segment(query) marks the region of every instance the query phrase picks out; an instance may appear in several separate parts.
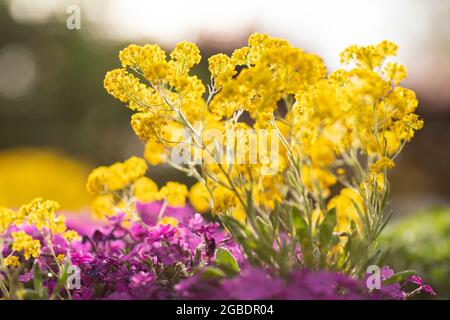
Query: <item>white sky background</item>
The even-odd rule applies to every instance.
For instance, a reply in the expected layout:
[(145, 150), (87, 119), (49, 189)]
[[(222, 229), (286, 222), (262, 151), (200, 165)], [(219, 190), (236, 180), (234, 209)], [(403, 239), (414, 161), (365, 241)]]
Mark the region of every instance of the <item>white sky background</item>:
[(159, 39), (164, 42), (174, 43), (181, 40), (195, 40), (198, 33), (207, 31), (213, 34), (238, 34), (253, 24), (259, 31), (286, 38), (301, 47), (307, 46), (323, 56), (327, 61), (336, 67), (338, 60), (338, 53), (345, 47), (353, 43), (364, 44), (374, 43), (386, 39), (398, 42), (404, 52), (413, 48), (418, 40), (428, 33), (429, 17), (425, 6), (428, 1), (408, 0), (317, 0), (295, 1), (277, 0), (273, 1), (247, 0), (206, 1), (192, 0), (154, 1), (144, 0), (110, 0), (104, 14), (106, 31), (121, 38), (138, 37), (147, 37)]
[[(446, 101), (450, 101), (450, 90), (447, 90), (450, 74), (449, 48), (450, 44), (450, 5), (448, 0), (279, 0), (272, 1), (252, 0), (227, 0), (223, 1), (189, 0), (156, 1), (152, 0), (11, 0), (10, 13), (19, 22), (43, 22), (51, 15), (64, 13), (69, 4), (81, 4), (82, 20), (86, 19), (100, 27), (98, 35), (130, 42), (137, 40), (157, 41), (165, 45), (172, 45), (179, 41), (186, 40), (195, 41), (200, 34), (218, 35), (215, 42), (220, 44), (221, 39), (239, 38), (251, 28), (287, 39), (297, 46), (322, 55), (330, 70), (338, 67), (338, 54), (349, 44), (373, 44), (385, 39), (396, 42), (399, 46), (399, 60), (407, 65), (409, 72), (409, 80), (421, 86), (426, 84), (430, 96), (438, 96)], [(441, 48), (435, 48), (436, 42), (445, 42), (448, 50), (442, 53)], [(440, 13), (437, 19), (435, 13)]]

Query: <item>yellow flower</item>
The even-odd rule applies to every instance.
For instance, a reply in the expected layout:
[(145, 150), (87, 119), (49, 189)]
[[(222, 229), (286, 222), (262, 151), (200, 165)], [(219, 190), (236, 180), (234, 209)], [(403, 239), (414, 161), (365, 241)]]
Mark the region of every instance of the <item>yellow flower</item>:
[(81, 238), (77, 232), (73, 230), (66, 230), (62, 235), (69, 243), (75, 240), (80, 240)]
[(133, 156), (124, 162), (122, 163), (118, 162), (108, 167), (101, 167), (94, 169), (88, 177), (87, 184), (86, 183), (87, 190), (93, 194), (104, 194), (112, 191), (116, 191), (124, 188), (132, 183), (138, 178), (143, 176), (147, 170), (147, 165), (144, 159)]
[(135, 181), (133, 186), (134, 188), (134, 192), (135, 196), (139, 201), (144, 202), (150, 202), (158, 200), (160, 200), (160, 197), (158, 191), (158, 187), (156, 183), (152, 180), (150, 178), (144, 177), (140, 177)]
[(162, 198), (166, 200), (169, 205), (175, 207), (183, 207), (185, 204), (186, 198), (188, 194), (188, 190), (186, 186), (182, 184), (175, 182), (167, 182), (165, 186), (163, 186), (160, 190), (160, 194)]
[(40, 230), (44, 228), (51, 230), (55, 233), (59, 233), (65, 231), (65, 217), (62, 215), (56, 216), (56, 212), (59, 208), (59, 204), (57, 202), (49, 200), (45, 200), (45, 201), (41, 198), (37, 198), (28, 204), (21, 206), (18, 211), (26, 217), (28, 222)]
[(209, 202), (211, 197), (206, 187), (203, 183), (199, 182), (198, 182), (192, 186), (189, 193), (189, 200), (194, 209), (198, 212), (203, 213), (204, 213), (210, 210), (210, 202)]
[(153, 141), (148, 141), (145, 146), (144, 157), (151, 165), (157, 165), (165, 162), (166, 158), (167, 158), (165, 152), (165, 147), (161, 144), (157, 142)]
[(406, 141), (410, 141), (414, 135), (414, 132), (423, 128), (423, 120), (419, 119), (419, 116), (415, 114), (409, 114), (400, 120), (400, 122), (398, 126), (398, 129), (400, 133), (400, 137)]
[(238, 49), (234, 50), (231, 58), (236, 65), (247, 65), (248, 63), (248, 61), (249, 47), (245, 47)]
[(138, 79), (130, 73), (123, 69), (116, 69), (108, 72), (105, 76), (104, 82), (104, 86), (108, 93), (124, 103), (128, 103), (132, 100), (132, 96), (144, 88), (145, 85), (141, 84)]
[(196, 45), (192, 43), (188, 42), (179, 42), (176, 46), (170, 55), (170, 57), (174, 60), (177, 67), (178, 72), (182, 74), (188, 72), (190, 68), (199, 63), (201, 59), (200, 51)]
[(388, 81), (392, 81), (397, 85), (404, 79), (407, 77), (407, 71), (405, 67), (404, 66), (394, 62), (391, 62), (386, 64), (383, 70), (383, 73)]
[(392, 169), (395, 165), (394, 161), (387, 157), (383, 157), (377, 161), (373, 164), (371, 165), (371, 169), (372, 171), (377, 173), (382, 172), (385, 170), (387, 170)]
[(65, 257), (65, 255), (63, 254), (58, 254), (56, 258), (56, 259), (58, 263), (62, 263)]
[(259, 59), (264, 51), (280, 48), (289, 48), (290, 44), (286, 40), (277, 38), (273, 38), (266, 34), (255, 33), (250, 35), (248, 41), (249, 52), (248, 55), (248, 60), (250, 64), (255, 64)]
[(262, 206), (262, 207), (270, 209), (274, 209), (276, 203), (282, 203), (282, 197), (281, 193), (283, 182), (281, 177), (277, 175), (267, 175), (260, 178), (253, 191), (253, 197), (254, 201)]
[(140, 66), (139, 65), (139, 63), (141, 59), (142, 47), (139, 46), (134, 44), (131, 44), (126, 48), (120, 51), (119, 54), (119, 58), (124, 68), (128, 66), (132, 68)]
[(12, 255), (14, 256), (9, 256), (4, 259), (4, 265), (7, 266), (16, 267), (20, 267), (21, 264), (19, 260), (19, 257)]
[(148, 44), (144, 46), (140, 46), (132, 44), (130, 45), (119, 53), (119, 57), (124, 68), (127, 67), (140, 69), (144, 73), (149, 72), (150, 69), (159, 63), (164, 62), (166, 58), (166, 53), (158, 45), (154, 44)]
[(340, 190), (340, 194), (335, 196), (328, 201), (327, 209), (330, 210), (333, 208), (336, 208), (337, 220), (337, 224), (335, 228), (335, 232), (350, 232), (351, 221), (354, 221), (360, 232), (362, 229), (362, 222), (360, 218), (354, 205), (354, 203), (358, 205), (359, 209), (364, 213), (364, 207), (362, 198), (356, 190), (348, 188), (344, 188)]
[(337, 180), (335, 176), (330, 172), (326, 170), (317, 167), (313, 167), (303, 166), (301, 170), (302, 179), (304, 184), (309, 191), (315, 190), (324, 192), (324, 195), (328, 195), (328, 191), (330, 187), (336, 184)]
[(167, 122), (156, 114), (150, 113), (146, 113), (140, 112), (142, 113), (137, 113), (133, 115), (131, 121), (131, 125), (136, 134), (141, 140), (145, 142), (151, 139), (156, 140), (160, 139), (164, 133), (163, 131), (167, 123)]
[(232, 217), (242, 223), (245, 223), (246, 215), (244, 208), (241, 207), (243, 206), (239, 206), (236, 208), (232, 209), (231, 216), (232, 214)]
[(176, 218), (169, 216), (163, 216), (158, 222), (158, 224), (165, 225), (173, 225), (171, 226), (176, 227), (178, 223), (178, 220)]
[(358, 66), (372, 70), (377, 67), (381, 65), (386, 57), (391, 56), (396, 56), (398, 48), (396, 44), (385, 40), (376, 45), (362, 46), (353, 45), (345, 49), (341, 54), (341, 63), (346, 64), (354, 62)]
[(31, 257), (36, 258), (39, 256), (41, 247), (39, 240), (34, 240), (31, 236), (27, 234), (24, 231), (12, 232), (13, 242), (12, 249), (18, 252), (23, 250), (24, 257), (28, 260)]
[(335, 159), (335, 154), (334, 150), (333, 145), (330, 140), (323, 137), (320, 137), (314, 141), (305, 151), (305, 153), (309, 154), (312, 162), (313, 163), (318, 166), (326, 166), (331, 164)]
[(231, 58), (224, 54), (218, 54), (213, 56), (208, 59), (209, 65), (209, 70), (211, 74), (215, 81), (216, 87), (222, 87), (223, 83), (232, 78), (236, 73), (234, 61)]
[(112, 196), (111, 194), (108, 194), (104, 195), (100, 195), (95, 198), (91, 206), (92, 213), (94, 218), (101, 219), (105, 217), (106, 216), (110, 216), (114, 215), (114, 208)]
[[(204, 100), (206, 87), (198, 77), (189, 74), (190, 69), (201, 60), (199, 49), (192, 43), (180, 42), (167, 59), (164, 51), (156, 45), (139, 46), (131, 45), (119, 53), (123, 69), (114, 70), (105, 78), (105, 86), (108, 92), (124, 102), (135, 112), (131, 118), (131, 125), (137, 136), (146, 144), (144, 156), (150, 164), (155, 165), (169, 161), (169, 156), (176, 146), (185, 141), (184, 133), (191, 132), (195, 138), (200, 137), (203, 142), (187, 147), (203, 160), (194, 167), (186, 165), (181, 170), (200, 175), (208, 182), (208, 189), (200, 183), (194, 185), (189, 192), (189, 200), (196, 211), (232, 215), (245, 222), (245, 209), (240, 203), (251, 200), (259, 212), (272, 213), (277, 203), (288, 202), (285, 195), (311, 198), (312, 204), (309, 208), (317, 223), (324, 214), (323, 202), (336, 207), (338, 214), (338, 230), (347, 230), (352, 219), (361, 227), (352, 201), (359, 204), (363, 213), (365, 204), (355, 189), (345, 188), (336, 196), (329, 200), (331, 186), (338, 191), (338, 180), (345, 186), (364, 186), (370, 197), (378, 197), (386, 184), (384, 172), (394, 166), (391, 157), (403, 147), (423, 125), (423, 121), (414, 113), (418, 103), (414, 91), (397, 86), (406, 76), (406, 67), (385, 60), (397, 54), (397, 45), (388, 41), (366, 46), (353, 45), (345, 49), (340, 56), (345, 69), (340, 69), (328, 74), (322, 58), (294, 47), (288, 41), (257, 33), (248, 37), (248, 45), (234, 51), (231, 56), (220, 53), (207, 59), (211, 76), (208, 99)], [(89, 189), (97, 195), (109, 194), (128, 185), (131, 180), (121, 177), (119, 164), (112, 168), (98, 168), (90, 178)], [(185, 186), (170, 181), (158, 194), (170, 205), (184, 206), (187, 190)], [(156, 199), (157, 187), (145, 177), (137, 181), (133, 180), (135, 197), (141, 200), (151, 201)], [(132, 189), (126, 189), (122, 192), (114, 192), (112, 204), (129, 203)], [(252, 136), (256, 138), (258, 149), (256, 160), (251, 163)], [(268, 153), (272, 142), (280, 144), (275, 161)], [(267, 130), (276, 130), (276, 138), (271, 136), (263, 142), (257, 140), (265, 135)], [(213, 160), (225, 161), (231, 149), (236, 154), (231, 162), (217, 164)], [(139, 80), (143, 75), (150, 84), (144, 85)], [(349, 173), (362, 171), (355, 180)], [(230, 130), (238, 134), (232, 137), (226, 133)], [(131, 76), (133, 70), (140, 76)], [(104, 212), (111, 211), (99, 206)], [(298, 184), (295, 190), (288, 189)]]
[(237, 208), (239, 204), (239, 201), (235, 194), (229, 189), (222, 186), (217, 186), (213, 191), (214, 209), (214, 213), (219, 214), (225, 214), (229, 211), (234, 209), (232, 208)]

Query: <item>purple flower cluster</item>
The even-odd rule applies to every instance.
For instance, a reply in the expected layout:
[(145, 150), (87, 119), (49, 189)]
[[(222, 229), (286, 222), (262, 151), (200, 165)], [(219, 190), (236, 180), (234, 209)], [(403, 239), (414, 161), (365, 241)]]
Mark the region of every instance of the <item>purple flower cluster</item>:
[(246, 300), (265, 299), (300, 300), (361, 299), (377, 298), (371, 295), (364, 286), (362, 282), (338, 273), (325, 271), (315, 272), (309, 271), (305, 269), (291, 273), (287, 282), (281, 279), (273, 276), (269, 271), (265, 271), (261, 269), (250, 268), (245, 270), (239, 275), (233, 278), (220, 280), (214, 279), (202, 279), (202, 274), (181, 281), (176, 287), (179, 297), (187, 299), (215, 299), (219, 300), (226, 299)]
[[(244, 300), (267, 299), (404, 299), (408, 296), (403, 290), (403, 285), (396, 283), (382, 286), (379, 290), (368, 290), (366, 282), (336, 272), (326, 271), (311, 271), (304, 269), (292, 272), (287, 279), (278, 278), (271, 270), (251, 267), (236, 244), (220, 229), (218, 223), (206, 222), (200, 214), (195, 214), (191, 207), (175, 208), (169, 207), (165, 208), (163, 217), (175, 218), (178, 222), (175, 226), (171, 224), (157, 224), (161, 219), (162, 202), (137, 203), (136, 208), (142, 219), (139, 223), (128, 221), (123, 213), (112, 217), (107, 224), (98, 227), (96, 231), (76, 224), (71, 226), (83, 235), (83, 240), (72, 243), (69, 256), (72, 264), (79, 267), (82, 287), (71, 292), (74, 299), (229, 299)], [(214, 267), (215, 252), (218, 247), (224, 247), (232, 254), (238, 263), (241, 271), (233, 277), (215, 276), (208, 275), (208, 268)], [(416, 290), (432, 293), (431, 287), (424, 285), (421, 279), (415, 276), (408, 281), (420, 287)], [(394, 271), (384, 266), (381, 270), (382, 281), (390, 278)]]
[[(228, 299), (244, 300), (267, 299), (312, 299), (405, 299), (420, 293), (435, 294), (432, 288), (415, 275), (400, 283), (388, 281), (394, 276), (394, 271), (388, 267), (381, 268), (381, 288), (369, 291), (366, 279), (358, 279), (332, 271), (314, 271), (303, 269), (292, 271), (287, 277), (279, 278), (272, 269), (252, 267), (239, 247), (224, 230), (220, 229), (218, 223), (206, 221), (190, 207), (176, 208), (163, 206), (162, 202), (136, 203), (136, 209), (141, 218), (139, 221), (131, 221), (122, 212), (101, 223), (78, 217), (69, 218), (66, 226), (82, 235), (81, 239), (70, 242), (58, 233), (45, 238), (46, 233), (25, 223), (20, 229), (40, 242), (40, 255), (35, 259), (23, 260), (17, 279), (29, 292), (31, 298), (116, 299)], [(62, 269), (73, 265), (77, 271), (78, 285), (70, 288), (60, 286), (59, 279)], [(11, 246), (3, 246), (3, 256), (7, 256), (12, 252)], [(17, 226), (11, 226), (6, 235), (19, 230)], [(224, 261), (232, 265), (231, 269), (222, 269)], [(409, 293), (405, 292), (407, 286), (414, 287)], [(40, 283), (36, 292), (36, 279)], [(0, 278), (6, 276), (0, 272)]]
[[(312, 271), (304, 269), (292, 272), (286, 281), (274, 276), (269, 270), (248, 268), (235, 277), (223, 279), (205, 278), (201, 272), (193, 277), (182, 280), (175, 288), (180, 299), (247, 300), (269, 300), (273, 299), (284, 300), (343, 300), (392, 299), (397, 300), (404, 299), (411, 295), (404, 292), (402, 288), (409, 282), (419, 286), (411, 293), (415, 294), (422, 292), (435, 295), (433, 290), (429, 285), (424, 285), (421, 278), (413, 276), (401, 284), (397, 283), (383, 286), (377, 290), (369, 290), (365, 282), (336, 272), (326, 271)], [(393, 271), (387, 267), (382, 267), (382, 280), (386, 280), (393, 275)]]
[(74, 242), (70, 250), (71, 263), (79, 268), (82, 286), (74, 291), (73, 295), (74, 299), (159, 299), (176, 298), (176, 292), (172, 289), (180, 280), (191, 276), (196, 270), (211, 264), (217, 247), (225, 247), (240, 260), (244, 259), (239, 249), (220, 229), (218, 223), (206, 222), (200, 214), (194, 214), (191, 208), (168, 208), (163, 215), (178, 219), (176, 226), (169, 224), (157, 224), (158, 216), (161, 209), (161, 203), (137, 204), (137, 209), (143, 220), (139, 222), (132, 222), (127, 220), (124, 214), (119, 214), (109, 219), (109, 223), (92, 233), (84, 235), (83, 240)]

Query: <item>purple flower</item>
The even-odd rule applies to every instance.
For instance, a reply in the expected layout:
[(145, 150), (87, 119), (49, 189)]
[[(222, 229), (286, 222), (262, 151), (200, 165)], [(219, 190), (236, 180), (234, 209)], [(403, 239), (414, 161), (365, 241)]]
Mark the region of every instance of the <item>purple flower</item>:
[[(145, 223), (151, 226), (157, 225), (157, 219), (163, 205), (163, 201), (159, 201), (155, 202), (147, 203), (136, 202), (136, 209)], [(194, 214), (194, 210), (190, 206), (180, 207), (173, 207), (167, 206), (164, 212), (164, 216), (170, 216), (175, 218), (179, 221), (183, 221), (186, 218), (192, 217)]]
[(388, 266), (383, 266), (381, 269), (381, 274), (382, 280), (386, 280), (392, 277), (394, 274), (395, 273), (393, 269), (392, 269)]
[(282, 290), (284, 289), (283, 281), (277, 278), (273, 278), (266, 272), (261, 269), (248, 269), (244, 271), (237, 277), (230, 279), (224, 280), (222, 284), (222, 289), (228, 293), (230, 299), (244, 300), (271, 299), (280, 298)]
[(436, 294), (432, 287), (429, 285), (424, 284), (423, 279), (416, 275), (412, 275), (408, 280), (408, 282), (415, 284), (418, 286), (419, 286), (419, 291), (422, 291), (430, 295), (436, 295)]
[(415, 275), (411, 276), (408, 280), (410, 282), (419, 286), (423, 286), (423, 281), (419, 276)]
[(155, 279), (154, 275), (146, 272), (141, 271), (130, 278), (130, 288), (134, 289), (138, 288), (147, 287), (152, 284), (153, 284)]
[(175, 288), (178, 296), (182, 298), (195, 299), (236, 299), (243, 300), (266, 299), (374, 299), (364, 287), (362, 282), (338, 273), (325, 271), (319, 272), (312, 272), (305, 269), (298, 271), (292, 273), (287, 281), (272, 275), (272, 273), (266, 270), (254, 268), (250, 268), (245, 270), (234, 278), (221, 280), (216, 278), (210, 279), (204, 279), (201, 272), (193, 277), (181, 281)]
[(422, 288), (424, 292), (430, 295), (434, 295), (432, 296), (436, 295), (436, 293), (432, 288), (431, 286), (427, 285), (423, 285)]
[(34, 274), (33, 271), (32, 271), (25, 273), (21, 275), (19, 275), (18, 280), (25, 283), (28, 282), (34, 278)]
[(82, 265), (86, 265), (94, 261), (94, 257), (93, 256), (90, 252), (76, 251), (70, 253), (70, 258), (72, 262), (73, 265), (78, 266)]
[(113, 292), (104, 299), (107, 300), (133, 300), (133, 298), (129, 293), (125, 292)]
[(81, 236), (91, 236), (94, 232), (96, 230), (104, 226), (105, 222), (98, 220), (94, 220), (89, 212), (84, 212), (73, 214), (69, 212), (63, 212), (67, 219), (66, 224), (67, 228), (71, 230), (77, 231)]
[(153, 239), (154, 241), (163, 240), (167, 240), (173, 237), (177, 231), (177, 229), (171, 225), (170, 224), (164, 225), (166, 224), (161, 224), (149, 230), (149, 238)]
[(142, 241), (147, 235), (148, 237), (148, 228), (143, 225), (144, 224), (138, 223), (133, 223), (130, 228), (130, 234), (134, 241)]

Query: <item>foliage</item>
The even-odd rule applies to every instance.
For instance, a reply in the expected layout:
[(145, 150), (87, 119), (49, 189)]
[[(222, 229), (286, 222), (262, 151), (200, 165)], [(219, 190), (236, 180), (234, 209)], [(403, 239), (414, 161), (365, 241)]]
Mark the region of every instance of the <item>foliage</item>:
[(388, 263), (397, 269), (409, 268), (416, 270), (420, 274), (426, 275), (430, 282), (436, 289), (440, 297), (450, 297), (450, 272), (449, 268), (450, 254), (450, 212), (448, 208), (431, 208), (431, 209), (418, 212), (394, 222), (386, 228), (380, 239), (381, 246), (389, 249)]

